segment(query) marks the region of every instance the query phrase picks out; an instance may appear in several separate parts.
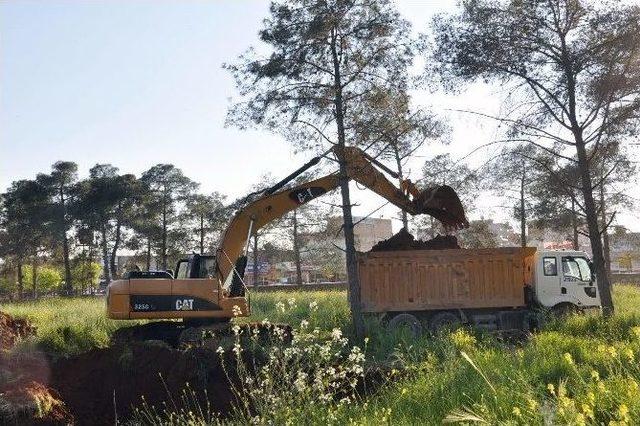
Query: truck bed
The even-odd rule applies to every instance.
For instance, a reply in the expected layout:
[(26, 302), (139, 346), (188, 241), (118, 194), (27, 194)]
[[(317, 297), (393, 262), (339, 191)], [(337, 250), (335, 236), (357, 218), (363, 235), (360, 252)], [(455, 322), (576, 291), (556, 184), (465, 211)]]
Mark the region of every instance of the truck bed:
[(529, 281), (535, 248), (515, 248), (424, 250), (415, 250), (359, 253), (358, 264), (361, 288), (361, 298), (364, 312), (387, 312), (456, 309), (502, 308), (519, 307), (525, 306), (524, 291), (525, 283)]

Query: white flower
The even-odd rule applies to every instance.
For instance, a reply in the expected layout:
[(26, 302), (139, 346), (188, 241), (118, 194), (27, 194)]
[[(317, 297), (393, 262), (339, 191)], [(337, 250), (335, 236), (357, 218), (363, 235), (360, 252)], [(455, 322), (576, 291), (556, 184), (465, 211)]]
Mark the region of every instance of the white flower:
[(220, 346), (216, 349), (216, 353), (220, 354), (221, 356), (224, 352), (224, 348), (223, 350), (222, 346)]
[(294, 308), (296, 305), (296, 299), (293, 297), (292, 297), (288, 299), (288, 303), (290, 307), (290, 308)]
[(285, 313), (286, 309), (285, 304), (281, 302), (277, 302), (276, 305), (275, 304), (277, 310), (282, 313)]
[(239, 357), (241, 352), (242, 352), (242, 349), (240, 345), (241, 344), (235, 343), (233, 349), (232, 349), (236, 356)]
[(240, 333), (240, 326), (236, 324), (232, 328), (232, 330), (235, 335), (239, 335)]
[(336, 328), (334, 328), (331, 333), (331, 336), (334, 341), (339, 341), (342, 336), (342, 333), (340, 329)]
[(242, 314), (242, 312), (241, 308), (237, 305), (233, 305), (232, 309), (232, 313), (234, 317), (236, 317)]
[(302, 320), (300, 326), (301, 329), (306, 329), (304, 328), (308, 327), (309, 323), (307, 320)]
[(316, 301), (312, 301), (311, 303), (310, 301), (309, 308), (311, 312), (313, 312), (317, 311), (318, 307), (318, 303)]

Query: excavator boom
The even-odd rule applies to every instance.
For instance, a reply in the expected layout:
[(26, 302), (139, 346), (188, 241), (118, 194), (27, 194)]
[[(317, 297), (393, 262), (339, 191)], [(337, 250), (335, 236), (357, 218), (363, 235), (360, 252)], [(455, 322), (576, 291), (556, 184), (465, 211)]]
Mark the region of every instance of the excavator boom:
[[(288, 182), (319, 161), (319, 157), (312, 160), (300, 169), (272, 187), (259, 194), (253, 194), (257, 197), (240, 208), (230, 222), (222, 237), (216, 255), (218, 277), (224, 288), (230, 288), (234, 275), (237, 281), (242, 275), (246, 262), (244, 254), (250, 236), (265, 225), (306, 203), (331, 191), (340, 185), (340, 176), (338, 172), (283, 190), (278, 191)], [(356, 147), (335, 147), (331, 150), (345, 163), (347, 179), (351, 179), (368, 188), (401, 209), (413, 215), (428, 214), (440, 221), (446, 229), (460, 229), (469, 225), (458, 196), (450, 186), (440, 186), (421, 190), (408, 180), (403, 181), (403, 190), (393, 184), (379, 169), (397, 178), (397, 175)]]

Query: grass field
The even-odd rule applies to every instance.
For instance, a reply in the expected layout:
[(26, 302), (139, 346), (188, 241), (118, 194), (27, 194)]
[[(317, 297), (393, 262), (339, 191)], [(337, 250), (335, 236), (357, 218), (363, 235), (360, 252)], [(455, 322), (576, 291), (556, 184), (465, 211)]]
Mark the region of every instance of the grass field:
[[(616, 315), (609, 319), (593, 316), (575, 316), (566, 320), (547, 323), (543, 330), (523, 343), (505, 343), (490, 335), (462, 330), (432, 338), (409, 339), (387, 334), (376, 324), (369, 324), (371, 331), (365, 354), (368, 365), (383, 365), (401, 372), (372, 396), (358, 398), (350, 403), (311, 404), (288, 411), (287, 418), (292, 423), (312, 424), (311, 419), (327, 419), (326, 423), (385, 424), (440, 424), (443, 420), (466, 423), (515, 424), (640, 424), (640, 367), (636, 359), (640, 356), (640, 287), (618, 285), (615, 289)], [(108, 344), (110, 335), (116, 328), (132, 324), (104, 319), (104, 301), (100, 299), (55, 299), (28, 303), (4, 304), (0, 309), (12, 315), (31, 319), (38, 328), (38, 337), (29, 342), (57, 355), (72, 354)], [(339, 291), (297, 293), (256, 293), (252, 295), (253, 320), (265, 319), (296, 325), (308, 320), (308, 329), (319, 328), (328, 335), (334, 328), (340, 328), (347, 336), (351, 333), (345, 292)]]

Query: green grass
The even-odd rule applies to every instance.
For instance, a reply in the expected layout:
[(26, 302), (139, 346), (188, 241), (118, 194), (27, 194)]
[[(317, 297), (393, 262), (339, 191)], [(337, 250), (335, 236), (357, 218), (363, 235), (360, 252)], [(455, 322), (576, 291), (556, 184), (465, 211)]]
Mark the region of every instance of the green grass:
[[(378, 424), (439, 424), (445, 419), (471, 423), (481, 420), (490, 424), (640, 424), (640, 365), (640, 287), (617, 285), (614, 292), (616, 315), (608, 320), (596, 315), (577, 316), (547, 324), (544, 329), (525, 342), (507, 344), (487, 334), (462, 331), (433, 338), (407, 339), (402, 336), (388, 334), (376, 323), (369, 323), (371, 336), (367, 348), (367, 359), (404, 371), (374, 395), (335, 407), (331, 413), (335, 423)], [(40, 330), (35, 342), (55, 353), (77, 353), (92, 347), (107, 345), (110, 334), (118, 327), (130, 325), (128, 321), (112, 321), (104, 318), (104, 301), (100, 299), (53, 299), (27, 303), (4, 304), (1, 309), (13, 315), (31, 319)], [(271, 321), (298, 325), (304, 320), (327, 332), (338, 326), (348, 335), (351, 328), (345, 291), (341, 291), (254, 293), (251, 297), (252, 321), (267, 318)], [(307, 418), (322, 418), (322, 412), (311, 417), (291, 419), (293, 423), (304, 423)], [(310, 313), (311, 302), (318, 303), (317, 312)], [(278, 302), (285, 306), (284, 311), (276, 307)]]

